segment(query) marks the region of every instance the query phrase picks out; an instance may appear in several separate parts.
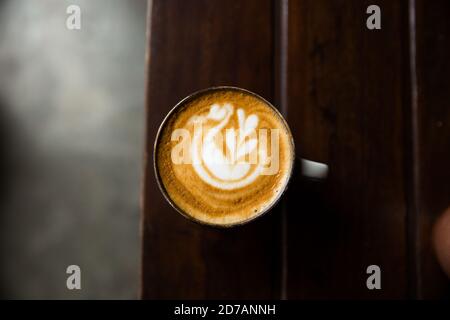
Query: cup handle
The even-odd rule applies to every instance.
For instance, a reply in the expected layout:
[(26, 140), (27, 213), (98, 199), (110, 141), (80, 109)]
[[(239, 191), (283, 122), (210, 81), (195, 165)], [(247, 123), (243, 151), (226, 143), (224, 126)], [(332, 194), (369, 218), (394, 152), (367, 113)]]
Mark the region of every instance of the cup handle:
[(327, 165), (323, 163), (313, 161), (301, 158), (302, 175), (308, 178), (321, 180), (326, 178), (328, 174), (328, 165)]

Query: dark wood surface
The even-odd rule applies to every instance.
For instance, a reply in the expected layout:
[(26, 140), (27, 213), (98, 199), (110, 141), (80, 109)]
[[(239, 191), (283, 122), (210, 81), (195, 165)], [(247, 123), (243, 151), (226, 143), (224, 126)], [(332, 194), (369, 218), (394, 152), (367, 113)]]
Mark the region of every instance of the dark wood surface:
[[(427, 1), (388, 0), (376, 1), (382, 10), (382, 30), (370, 31), (365, 27), (367, 7), (372, 1), (326, 0), (191, 0), (154, 0), (149, 3), (149, 28), (146, 160), (143, 199), (142, 298), (307, 298), (440, 298), (448, 295), (449, 284), (437, 266), (429, 241), (431, 227), (435, 218), (450, 202), (450, 115), (448, 82), (444, 80), (450, 71), (450, 21), (446, 16), (450, 8), (445, 0)], [(287, 118), (293, 132), (299, 154), (303, 157), (329, 163), (330, 177), (323, 183), (302, 179), (298, 165), (288, 192), (283, 201), (272, 213), (246, 226), (231, 230), (216, 230), (196, 225), (180, 216), (166, 203), (157, 187), (153, 172), (152, 149), (157, 129), (165, 115), (177, 101), (196, 90), (217, 85), (236, 85), (256, 92), (276, 103)], [(382, 272), (382, 291), (369, 291), (366, 287), (366, 267), (372, 264), (380, 265)]]
[(417, 244), (416, 248), (417, 266), (418, 296), (422, 298), (438, 298), (444, 296), (450, 299), (450, 290), (448, 282), (437, 264), (430, 242), (430, 231), (435, 220), (450, 204), (450, 86), (447, 78), (450, 73), (450, 2), (443, 0), (429, 1), (417, 0), (416, 14), (417, 18), (417, 57), (416, 61), (417, 75), (417, 93), (415, 106), (416, 134), (414, 141), (416, 150), (416, 196), (417, 200), (416, 205), (417, 212), (416, 237)]
[[(287, 118), (302, 156), (330, 164), (330, 175), (325, 185), (315, 188), (297, 178), (289, 195), (288, 216), (288, 298), (401, 298), (406, 296), (406, 224), (404, 148), (405, 130), (402, 114), (407, 92), (404, 84), (403, 71), (408, 65), (403, 59), (408, 48), (402, 40), (408, 35), (404, 17), (408, 13), (403, 1), (376, 1), (382, 8), (383, 30), (370, 32), (365, 26), (365, 12), (371, 1), (343, 1), (312, 0), (308, 1), (290, 1), (289, 12), (288, 75), (288, 114)], [(368, 291), (366, 285), (366, 268), (372, 264), (380, 266), (383, 275), (382, 290)]]

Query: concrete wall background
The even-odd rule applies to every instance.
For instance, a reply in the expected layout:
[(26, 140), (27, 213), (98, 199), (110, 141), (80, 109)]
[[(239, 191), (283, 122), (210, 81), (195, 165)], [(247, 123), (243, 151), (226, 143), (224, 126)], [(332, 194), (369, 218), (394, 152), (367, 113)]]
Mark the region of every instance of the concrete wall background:
[[(0, 2), (0, 274), (0, 296), (4, 298), (59, 299), (84, 298), (134, 298), (138, 297), (140, 248), (139, 229), (139, 200), (144, 121), (145, 49), (146, 1), (142, 0), (10, 0)], [(69, 4), (79, 4), (82, 10), (82, 30), (70, 31), (65, 28), (66, 9)], [(82, 272), (82, 291), (70, 291), (66, 289), (66, 267), (71, 264), (80, 265)]]

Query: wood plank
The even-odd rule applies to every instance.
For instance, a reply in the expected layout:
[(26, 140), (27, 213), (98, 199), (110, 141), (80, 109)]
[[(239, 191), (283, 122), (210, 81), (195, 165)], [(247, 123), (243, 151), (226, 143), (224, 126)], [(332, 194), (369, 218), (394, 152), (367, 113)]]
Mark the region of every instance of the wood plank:
[(195, 1), (173, 0), (153, 0), (150, 4), (149, 68), (147, 114), (147, 140), (145, 158), (145, 182), (143, 194), (143, 218), (142, 297), (146, 299), (159, 298), (208, 299), (213, 298), (246, 299), (275, 298), (279, 296), (279, 220), (279, 215), (271, 214), (249, 225), (231, 230), (217, 230), (197, 225), (180, 216), (166, 203), (156, 185), (152, 164), (153, 144), (158, 127), (165, 115), (177, 101), (195, 90), (218, 85), (233, 85), (243, 87), (258, 93), (270, 100), (272, 96), (273, 70), (273, 35), (272, 2), (268, 0), (209, 0)]
[[(407, 296), (407, 251), (405, 171), (405, 142), (407, 132), (403, 117), (408, 103), (409, 87), (405, 73), (408, 68), (407, 1), (376, 1), (382, 9), (382, 30), (370, 31), (366, 28), (366, 10), (371, 1), (325, 0), (289, 1), (288, 27), (289, 31), (287, 77), (288, 117), (300, 154), (306, 158), (328, 163), (330, 167), (329, 179), (322, 185), (296, 178), (290, 189), (288, 204), (288, 251), (287, 298), (403, 298)], [(382, 272), (382, 290), (369, 291), (366, 287), (366, 268), (371, 264), (380, 265)]]
[(438, 265), (430, 243), (431, 229), (435, 220), (450, 203), (450, 171), (448, 167), (450, 163), (450, 86), (447, 78), (450, 73), (450, 20), (448, 16), (450, 12), (450, 2), (443, 0), (430, 1), (416, 0), (416, 35), (417, 45), (416, 49), (417, 89), (417, 98), (415, 114), (417, 139), (415, 148), (417, 153), (417, 215), (417, 260), (418, 264), (417, 273), (417, 297), (426, 299), (450, 297), (450, 283), (441, 271)]

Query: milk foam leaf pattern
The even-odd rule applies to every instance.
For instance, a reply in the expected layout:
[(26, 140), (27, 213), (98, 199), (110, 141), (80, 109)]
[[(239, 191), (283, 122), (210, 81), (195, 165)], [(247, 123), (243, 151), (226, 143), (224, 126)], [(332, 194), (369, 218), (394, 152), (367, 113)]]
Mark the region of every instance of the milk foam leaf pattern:
[[(252, 115), (246, 116), (243, 109), (237, 109), (238, 128), (233, 127), (225, 130), (225, 146), (226, 152), (224, 155), (223, 148), (218, 147), (216, 141), (224, 141), (218, 138), (219, 135), (223, 135), (224, 128), (228, 126), (234, 114), (234, 106), (228, 103), (221, 105), (217, 104), (213, 104), (210, 108), (205, 120), (211, 120), (217, 122), (207, 130), (195, 133), (194, 136), (192, 150), (191, 148), (194, 169), (198, 176), (205, 182), (220, 189), (231, 190), (244, 187), (254, 182), (258, 177), (262, 171), (263, 167), (257, 160), (255, 164), (245, 160), (244, 157), (254, 151), (258, 146), (256, 131), (259, 121), (258, 116)], [(265, 158), (266, 149), (261, 148), (258, 151), (262, 158)], [(201, 119), (201, 116), (195, 116), (195, 119)]]

